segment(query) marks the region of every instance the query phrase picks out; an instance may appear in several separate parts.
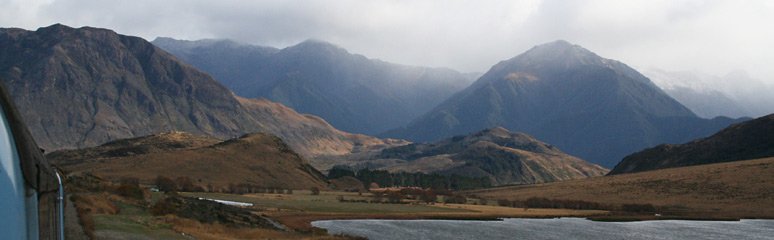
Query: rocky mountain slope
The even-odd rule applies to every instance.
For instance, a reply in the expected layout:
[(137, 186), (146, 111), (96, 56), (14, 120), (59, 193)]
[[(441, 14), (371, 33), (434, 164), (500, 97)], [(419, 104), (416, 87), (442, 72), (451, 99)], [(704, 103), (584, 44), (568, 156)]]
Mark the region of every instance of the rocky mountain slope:
[(34, 31), (19, 29), (0, 29), (0, 80), (9, 90), (37, 142), (47, 151), (95, 146), (110, 141), (172, 131), (182, 131), (224, 139), (252, 132), (265, 132), (279, 136), (303, 156), (314, 159), (320, 155), (336, 155), (371, 146), (391, 143), (376, 138), (346, 133), (335, 129), (318, 117), (300, 114), (282, 105), (263, 100), (239, 98), (208, 75), (183, 62), (141, 38), (121, 35), (109, 30), (86, 27), (76, 29), (57, 24)]
[(334, 128), (323, 119), (314, 115), (300, 114), (288, 107), (278, 103), (263, 99), (250, 99), (235, 97), (244, 109), (255, 119), (261, 131), (273, 134), (280, 137), (290, 145), (293, 150), (308, 158), (313, 166), (320, 170), (327, 171), (336, 159), (348, 157), (350, 155), (362, 155), (377, 152), (384, 148), (409, 144), (406, 140), (390, 139), (381, 139), (365, 135), (348, 133)]
[(334, 126), (345, 131), (372, 135), (404, 125), (409, 121), (428, 111), (453, 94), (469, 85), (473, 79), (468, 75), (447, 69), (407, 66), (389, 63), (350, 53), (344, 49), (324, 41), (310, 40), (282, 49), (241, 44), (226, 40), (181, 41), (168, 38), (157, 38), (153, 43), (213, 76), (242, 97), (263, 97), (286, 105), (300, 112), (317, 115), (327, 120)]
[(595, 164), (590, 163), (564, 153), (556, 147), (539, 141), (528, 135), (521, 133), (512, 133), (502, 127), (496, 127), (465, 136), (458, 136), (432, 143), (418, 143), (385, 149), (379, 154), (368, 160), (356, 162), (360, 164), (367, 164), (372, 168), (379, 168), (394, 172), (415, 172), (453, 174), (474, 178), (485, 177), (491, 180), (492, 185), (541, 183), (583, 178), (604, 175), (608, 170)]
[(760, 118), (732, 125), (711, 136), (682, 144), (667, 144), (661, 145), (635, 153), (624, 158), (609, 174), (629, 173), (668, 168), (726, 162), (761, 158), (774, 156), (774, 113)]
[(193, 180), (195, 185), (203, 187), (211, 186), (217, 189), (224, 188), (231, 184), (249, 183), (258, 186), (291, 189), (307, 189), (311, 187), (323, 188), (327, 185), (322, 174), (312, 167), (279, 138), (266, 134), (249, 134), (238, 138), (222, 141), (207, 137), (197, 136), (180, 132), (173, 132), (111, 142), (97, 147), (74, 150), (57, 151), (47, 155), (48, 159), (70, 173), (89, 172), (101, 177), (113, 180), (129, 177), (134, 177), (145, 183), (153, 183), (157, 176), (163, 176), (173, 179), (180, 177), (187, 177)]
[(699, 118), (688, 109), (667, 95), (645, 77), (621, 62), (603, 58), (584, 48), (564, 41), (557, 41), (537, 46), (511, 59), (498, 63), (468, 88), (450, 98), (428, 113), (413, 121), (406, 127), (388, 132), (382, 135), (418, 141), (430, 141), (461, 134), (465, 134), (496, 126), (502, 126), (514, 131), (525, 132), (562, 149), (570, 154), (604, 166), (612, 166), (626, 155), (638, 150), (658, 144), (680, 142), (707, 135), (730, 124), (733, 120), (726, 118), (707, 120)]

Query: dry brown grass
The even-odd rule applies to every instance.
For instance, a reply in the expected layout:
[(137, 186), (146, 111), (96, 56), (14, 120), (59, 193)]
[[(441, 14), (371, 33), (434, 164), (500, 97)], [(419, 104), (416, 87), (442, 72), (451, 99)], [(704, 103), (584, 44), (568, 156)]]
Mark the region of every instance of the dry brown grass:
[(241, 228), (231, 227), (220, 224), (205, 224), (194, 220), (176, 217), (170, 215), (165, 217), (165, 222), (172, 224), (175, 231), (179, 232), (183, 232), (196, 238), (196, 239), (211, 240), (246, 239), (327, 239), (333, 240), (338, 239), (349, 239), (345, 237), (329, 236), (326, 235), (318, 236), (258, 228)]
[[(195, 147), (165, 149), (133, 154), (100, 154), (92, 158), (93, 152), (109, 152), (111, 145), (51, 154), (51, 159), (67, 172), (74, 174), (87, 172), (108, 180), (117, 181), (126, 178), (136, 178), (145, 184), (153, 184), (158, 175), (174, 179), (181, 177), (189, 177), (195, 186), (204, 187), (211, 186), (217, 190), (226, 189), (231, 184), (249, 183), (260, 186), (287, 189), (308, 189), (312, 187), (325, 188), (326, 184), (322, 176), (276, 137), (263, 134), (252, 134), (245, 137), (205, 146), (200, 145), (211, 142), (201, 140), (205, 143), (189, 144)], [(153, 140), (155, 145), (172, 145), (179, 144), (171, 138), (149, 138)], [(123, 140), (125, 145), (131, 145), (131, 141), (144, 140), (143, 144), (151, 144), (145, 137), (138, 140)]]
[(378, 214), (368, 213), (309, 213), (287, 212), (266, 212), (266, 214), (280, 222), (284, 225), (295, 230), (305, 232), (310, 232), (315, 231), (310, 222), (321, 220), (358, 219), (447, 219), (492, 220), (500, 218), (538, 218), (561, 217), (582, 217), (601, 216), (609, 214), (609, 211), (595, 210), (548, 209), (527, 209), (492, 206), (461, 204), (439, 204), (438, 207), (457, 209), (470, 210), (466, 212), (426, 212), (404, 213), (382, 213)]
[(90, 211), (97, 214), (116, 214), (119, 210), (117, 206), (110, 200), (111, 197), (115, 198), (109, 194), (103, 193), (97, 194), (82, 194), (76, 195), (76, 202), (81, 208), (91, 209)]
[(89, 238), (94, 239), (95, 227), (95, 222), (93, 216), (95, 214), (116, 214), (119, 210), (119, 208), (109, 200), (109, 194), (105, 193), (95, 193), (91, 194), (87, 193), (83, 194), (79, 193), (80, 194), (75, 194), (70, 197), (70, 201), (72, 201), (76, 209), (78, 221), (84, 232)]
[(472, 191), (467, 193), (491, 199), (504, 199), (522, 201), (532, 197), (540, 197), (552, 199), (580, 200), (614, 205), (633, 204), (654, 204), (658, 210), (678, 216), (716, 218), (774, 218), (774, 158), (752, 160), (669, 169), (629, 174), (600, 177), (544, 184), (504, 187)]
[(540, 217), (563, 216), (573, 216), (578, 217), (602, 215), (607, 214), (609, 211), (599, 210), (583, 210), (561, 209), (528, 208), (530, 209), (521, 208), (501, 207), (499, 206), (485, 205), (455, 204), (446, 204), (438, 206), (442, 207), (462, 209), (476, 211), (470, 215), (480, 215), (484, 216), (488, 215), (492, 216), (515, 217)]

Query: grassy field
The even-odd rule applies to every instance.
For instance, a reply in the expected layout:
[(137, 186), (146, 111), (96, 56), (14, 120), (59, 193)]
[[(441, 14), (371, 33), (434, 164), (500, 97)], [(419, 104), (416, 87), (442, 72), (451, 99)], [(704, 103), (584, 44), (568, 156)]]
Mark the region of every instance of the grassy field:
[(344, 219), (468, 219), (491, 220), (507, 217), (548, 217), (571, 216), (581, 217), (606, 215), (608, 211), (592, 210), (546, 209), (522, 209), (485, 205), (461, 204), (444, 204), (440, 203), (432, 204), (405, 203), (401, 204), (341, 202), (337, 199), (356, 200), (372, 200), (371, 194), (362, 194), (343, 192), (322, 192), (318, 195), (311, 195), (309, 191), (297, 191), (293, 194), (254, 194), (240, 195), (217, 193), (180, 193), (185, 196), (243, 202), (255, 204), (252, 208), (257, 212), (275, 219), (291, 229), (303, 232), (315, 232), (310, 223), (317, 220)]
[(184, 196), (195, 197), (252, 203), (255, 209), (265, 211), (319, 212), (330, 213), (390, 213), (443, 212), (463, 212), (468, 210), (443, 208), (426, 205), (398, 204), (383, 204), (352, 202), (340, 202), (337, 198), (342, 197), (349, 200), (368, 200), (372, 199), (371, 194), (365, 194), (361, 197), (357, 193), (341, 192), (328, 192), (324, 191), (317, 195), (311, 195), (309, 191), (297, 191), (293, 194), (253, 194), (241, 195), (217, 193), (180, 193)]
[(155, 238), (160, 239), (191, 239), (172, 230), (172, 225), (158, 222), (146, 211), (139, 207), (122, 203), (116, 204), (120, 210), (117, 214), (98, 214), (94, 215), (95, 229), (95, 236), (101, 239), (151, 239)]
[(521, 201), (533, 197), (570, 200), (581, 200), (611, 205), (634, 204), (653, 204), (661, 212), (675, 217), (694, 218), (774, 218), (774, 158), (761, 159), (659, 170), (630, 174), (617, 175), (543, 184), (503, 187), (465, 192), (492, 199), (505, 199)]

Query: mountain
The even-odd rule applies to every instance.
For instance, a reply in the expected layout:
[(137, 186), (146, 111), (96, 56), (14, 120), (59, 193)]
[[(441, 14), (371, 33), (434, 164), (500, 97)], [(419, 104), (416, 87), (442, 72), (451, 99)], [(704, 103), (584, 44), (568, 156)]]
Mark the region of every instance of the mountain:
[(265, 99), (249, 99), (236, 97), (242, 107), (255, 119), (260, 131), (270, 133), (280, 137), (290, 145), (292, 149), (308, 159), (313, 166), (322, 171), (326, 171), (335, 164), (335, 160), (352, 155), (372, 154), (384, 148), (409, 144), (406, 140), (390, 139), (381, 139), (365, 135), (348, 133), (334, 128), (323, 119), (314, 115), (300, 114), (290, 108), (279, 103), (269, 101)]
[(669, 71), (651, 68), (644, 70), (643, 74), (647, 76), (668, 94), (689, 108), (699, 116), (708, 118), (717, 116), (740, 117), (756, 117), (774, 113), (774, 107), (769, 103), (774, 102), (774, 96), (768, 93), (774, 91), (774, 86), (767, 85), (761, 81), (751, 78), (742, 72), (731, 73), (723, 77), (688, 71)]
[(172, 131), (181, 131), (224, 139), (252, 132), (266, 132), (280, 137), (297, 152), (313, 161), (319, 156), (344, 154), (353, 150), (367, 149), (374, 145), (392, 144), (392, 142), (362, 135), (350, 134), (337, 130), (318, 117), (300, 114), (282, 105), (264, 100), (239, 98), (211, 77), (140, 38), (118, 34), (110, 30), (86, 27), (76, 29), (58, 24), (32, 31), (17, 29), (0, 29), (0, 81), (7, 87), (19, 109), (24, 109), (22, 114), (32, 134), (41, 147), (49, 151), (60, 149), (89, 147), (116, 140)]
[(661, 145), (635, 153), (624, 158), (609, 174), (615, 174), (628, 173), (678, 167), (716, 163), (762, 158), (774, 156), (774, 113), (763, 117), (732, 125), (711, 136), (686, 143), (677, 145), (667, 144)]
[(281, 139), (267, 134), (249, 134), (238, 138), (222, 141), (209, 137), (179, 132), (173, 132), (115, 141), (97, 147), (74, 150), (57, 151), (47, 155), (48, 159), (70, 173), (89, 172), (98, 176), (112, 180), (117, 180), (128, 177), (134, 177), (145, 183), (153, 183), (157, 176), (164, 176), (173, 179), (180, 177), (187, 177), (193, 180), (194, 184), (202, 187), (211, 186), (217, 189), (225, 188), (231, 184), (247, 183), (264, 187), (299, 189), (308, 189), (312, 187), (323, 188), (327, 185), (322, 175), (288, 147)]
[(417, 141), (430, 141), (446, 137), (478, 131), (495, 126), (502, 126), (515, 131), (524, 132), (555, 145), (570, 154), (604, 166), (612, 166), (627, 154), (656, 144), (685, 141), (711, 133), (729, 125), (733, 120), (726, 118), (718, 118), (711, 120), (700, 119), (688, 109), (667, 95), (637, 71), (618, 61), (603, 58), (588, 50), (564, 41), (556, 41), (534, 47), (526, 52), (511, 59), (498, 63), (469, 87), (445, 101), (431, 111), (402, 128), (386, 132), (383, 136), (397, 137)]
[(496, 127), (465, 136), (457, 136), (434, 143), (416, 143), (382, 150), (380, 154), (375, 156), (368, 160), (355, 162), (361, 166), (365, 164), (392, 172), (412, 172), (439, 173), (447, 175), (455, 174), (463, 176), (476, 178), (485, 177), (490, 179), (492, 185), (518, 184), (532, 184), (583, 178), (603, 175), (609, 170), (564, 153), (555, 147), (539, 141), (528, 135), (521, 133), (512, 133), (502, 127)]
[(463, 74), (450, 69), (407, 66), (389, 63), (350, 53), (344, 49), (324, 41), (310, 40), (282, 49), (241, 44), (228, 40), (211, 40), (185, 41), (158, 37), (153, 43), (213, 76), (242, 97), (261, 97), (284, 104), (300, 112), (317, 115), (327, 120), (334, 126), (345, 131), (371, 135), (404, 125), (432, 108), (453, 94), (469, 85), (475, 74)]

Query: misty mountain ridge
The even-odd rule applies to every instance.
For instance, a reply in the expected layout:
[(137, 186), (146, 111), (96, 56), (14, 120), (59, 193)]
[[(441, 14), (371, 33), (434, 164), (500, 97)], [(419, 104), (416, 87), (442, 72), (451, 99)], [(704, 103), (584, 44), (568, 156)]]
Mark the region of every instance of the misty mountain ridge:
[(249, 99), (238, 97), (208, 75), (178, 60), (172, 55), (140, 38), (118, 34), (110, 30), (89, 27), (73, 28), (58, 24), (33, 31), (18, 29), (0, 29), (0, 79), (7, 88), (23, 116), (32, 134), (41, 147), (49, 151), (60, 149), (92, 147), (115, 140), (173, 131), (180, 131), (226, 139), (252, 132), (265, 132), (282, 138), (294, 151), (316, 163), (315, 159), (320, 156), (334, 156), (404, 143), (396, 140), (384, 140), (362, 135), (346, 133), (332, 127), (326, 121), (311, 115), (300, 114), (284, 105), (261, 99)]
[(390, 63), (356, 54), (330, 43), (318, 40), (309, 40), (281, 49), (240, 44), (227, 40), (184, 41), (158, 37), (153, 43), (169, 51), (185, 61), (211, 74), (238, 95), (245, 97), (262, 97), (282, 103), (300, 112), (313, 114), (322, 117), (338, 128), (350, 132), (374, 134), (404, 125), (411, 120), (428, 111), (447, 98), (470, 84), (476, 74), (464, 74), (450, 69), (418, 67)]
[(774, 91), (774, 85), (767, 84), (760, 80), (750, 77), (745, 71), (734, 71), (722, 76), (717, 76), (691, 71), (668, 71), (660, 69), (650, 68), (642, 72), (671, 96), (687, 106), (697, 114), (703, 117), (727, 116), (732, 117), (758, 117), (774, 113)]
[(431, 141), (456, 135), (465, 134), (496, 126), (502, 126), (512, 130), (527, 133), (561, 148), (568, 153), (604, 166), (612, 166), (627, 154), (656, 144), (685, 141), (711, 133), (735, 121), (727, 118), (708, 120), (699, 118), (687, 108), (667, 95), (647, 78), (628, 66), (618, 61), (604, 58), (580, 46), (560, 40), (536, 46), (524, 53), (495, 65), (468, 88), (456, 94), (425, 115), (413, 121), (406, 127), (388, 132), (382, 135), (419, 141)]

